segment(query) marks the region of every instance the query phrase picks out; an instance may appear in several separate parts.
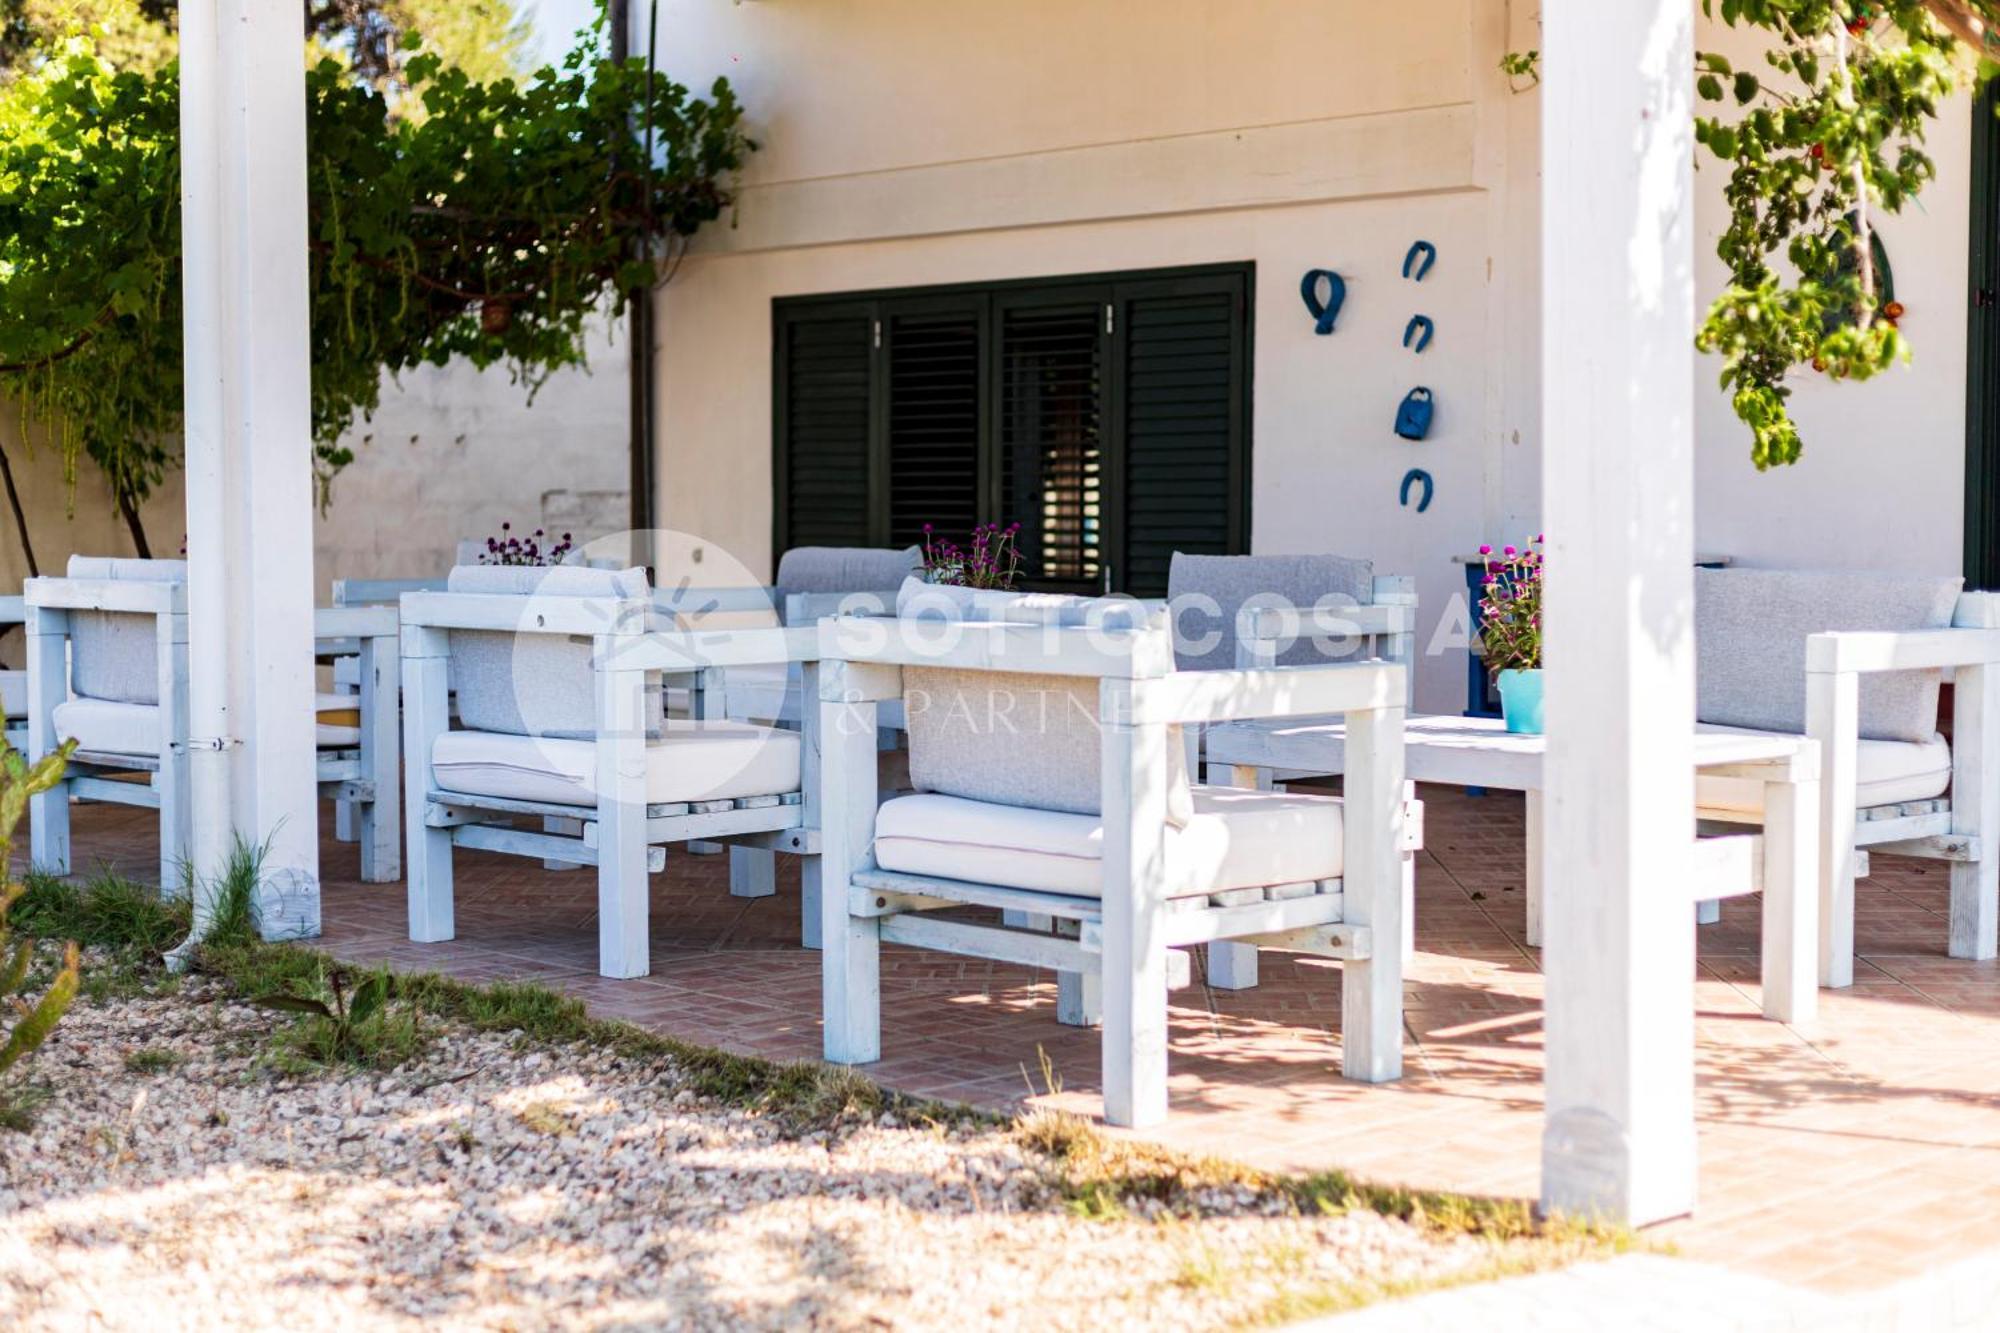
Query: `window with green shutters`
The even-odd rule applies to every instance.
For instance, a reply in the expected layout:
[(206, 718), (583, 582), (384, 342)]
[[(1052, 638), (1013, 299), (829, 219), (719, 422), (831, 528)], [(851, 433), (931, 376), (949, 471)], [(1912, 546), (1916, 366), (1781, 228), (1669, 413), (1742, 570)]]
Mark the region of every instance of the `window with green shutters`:
[(1241, 553), (1248, 545), (1251, 265), (1241, 265), (780, 300), (774, 303), (775, 545), (901, 545), (920, 541), (925, 522), (957, 539), (982, 522), (1019, 523), (1025, 572), (1031, 587), (1163, 596), (1172, 552)]

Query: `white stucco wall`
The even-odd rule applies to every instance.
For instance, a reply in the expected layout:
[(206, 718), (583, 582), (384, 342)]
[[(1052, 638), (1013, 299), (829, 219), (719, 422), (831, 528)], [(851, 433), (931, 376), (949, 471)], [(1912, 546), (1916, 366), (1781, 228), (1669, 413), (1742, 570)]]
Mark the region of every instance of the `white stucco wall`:
[(517, 531), (573, 531), (579, 543), (629, 527), (628, 325), (614, 329), (602, 322), (591, 334), (589, 366), (553, 375), (532, 400), (501, 366), (481, 372), (462, 360), (443, 367), (424, 367), (384, 386), (380, 410), (344, 437), (357, 458), (333, 482), (331, 506), (314, 524), (316, 576), (323, 601), (333, 579), (443, 575), (460, 539), (494, 536), (505, 521)]
[[(777, 296), (1242, 260), (1257, 262), (1253, 426), (1253, 550), (1339, 551), (1419, 578), (1427, 639), (1457, 623), (1463, 581), (1452, 554), (1530, 535), (1539, 527), (1539, 96), (1511, 93), (1496, 68), (1502, 52), (1538, 45), (1534, 0), (1414, 0), (1388, 9), (1362, 0), (1103, 0), (948, 6), (916, 0), (666, 0), (662, 29), (675, 32), (673, 74), (697, 86), (719, 73), (736, 82), (764, 148), (751, 163), (735, 226), (709, 233), (660, 303), (661, 514), (764, 574), (771, 540), (770, 301)], [(1802, 383), (1795, 401), (1809, 450), (1800, 467), (1758, 475), (1708, 359), (1699, 360), (1698, 544), (1752, 563), (1955, 570), (1960, 564), (1968, 115), (1951, 106), (1932, 137), (1942, 173), (1916, 212), (1883, 224), (1918, 362), (1866, 387)], [(1341, 270), (1350, 292), (1335, 336), (1315, 338), (1296, 289), (1309, 267)], [(1703, 298), (1719, 289), (1720, 170), (1699, 175)], [(1437, 390), (1438, 423), (1428, 442), (1407, 445), (1389, 430), (1396, 403), (1417, 382)], [(1419, 668), (1418, 706), (1446, 710), (1463, 701), (1463, 657), (1448, 651)], [(1437, 499), (1423, 516), (1396, 507), (1397, 482), (1411, 465), (1436, 477)], [(1405, 249), (1420, 236), (1438, 245), (1439, 265), (1421, 286), (1397, 276)], [(1419, 311), (1437, 320), (1437, 341), (1419, 358), (1399, 346), (1404, 322)], [(1703, 43), (1745, 55), (1742, 38), (1705, 24)]]

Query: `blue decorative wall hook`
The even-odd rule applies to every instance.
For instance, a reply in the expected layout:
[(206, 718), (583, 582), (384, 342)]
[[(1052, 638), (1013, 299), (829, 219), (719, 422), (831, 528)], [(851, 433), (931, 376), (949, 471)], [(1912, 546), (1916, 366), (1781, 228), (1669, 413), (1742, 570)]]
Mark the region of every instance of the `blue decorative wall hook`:
[[(1327, 269), (1311, 269), (1303, 276), (1300, 288), (1302, 299), (1315, 321), (1315, 334), (1322, 336), (1330, 335), (1334, 331), (1335, 323), (1345, 299), (1346, 284), (1339, 274)], [(1319, 299), (1319, 285), (1322, 278), (1326, 279), (1328, 296), (1323, 304)]]
[(1434, 334), (1434, 323), (1428, 316), (1419, 314), (1411, 317), (1403, 336), (1403, 345), (1407, 348), (1412, 347), (1414, 337), (1414, 350), (1421, 354), (1431, 342)]
[(1426, 438), (1431, 427), (1434, 408), (1432, 391), (1427, 387), (1420, 386), (1408, 392), (1398, 409), (1394, 429), (1397, 436), (1414, 441), (1420, 441)]
[[(1409, 248), (1402, 266), (1402, 277), (1421, 282), (1428, 273), (1435, 262), (1437, 253), (1435, 246), (1426, 240), (1418, 240)], [(1423, 259), (1418, 263), (1420, 255)]]
[(1413, 483), (1422, 483), (1421, 497), (1415, 507), (1418, 513), (1424, 512), (1432, 501), (1434, 490), (1434, 483), (1432, 477), (1425, 469), (1413, 468), (1407, 472), (1402, 480), (1399, 495), (1399, 504), (1407, 508), (1410, 503), (1410, 494)]

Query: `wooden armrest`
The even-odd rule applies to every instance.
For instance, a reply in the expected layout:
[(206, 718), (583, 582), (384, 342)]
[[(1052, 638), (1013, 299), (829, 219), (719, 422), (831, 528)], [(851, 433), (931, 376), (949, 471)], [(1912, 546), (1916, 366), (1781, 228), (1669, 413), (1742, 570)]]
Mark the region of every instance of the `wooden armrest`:
[(447, 579), (443, 577), (430, 578), (382, 579), (365, 580), (349, 579), (335, 580), (332, 585), (332, 603), (336, 608), (382, 605), (394, 608), (405, 592), (446, 591)]
[(1392, 663), (1368, 662), (1243, 670), (1182, 672), (1156, 679), (1130, 682), (1121, 708), (1107, 708), (1106, 720), (1135, 724), (1191, 724), (1262, 718), (1320, 716), (1405, 707), (1404, 667)]
[(71, 610), (95, 610), (155, 614), (184, 614), (186, 610), (186, 585), (182, 583), (134, 580), (43, 578), (28, 579), (24, 585), (23, 601), (26, 607)]
[(671, 674), (685, 674), (713, 668), (818, 661), (820, 640), (814, 626), (798, 627), (761, 627), (725, 630), (652, 630), (617, 646), (613, 663), (597, 662), (600, 668), (607, 665)]
[(1808, 673), (1825, 674), (1877, 672), (2000, 663), (2000, 629), (1953, 628), (1937, 630), (1893, 632), (1851, 631), (1814, 634), (1807, 639), (1806, 666)]
[(1121, 629), (1020, 623), (962, 622), (884, 617), (845, 616), (820, 620), (817, 625), (822, 660), (894, 666), (937, 667), (996, 672), (1132, 679), (1166, 676), (1173, 671), (1172, 641), (1165, 628)]
[(774, 588), (760, 586), (719, 587), (671, 585), (653, 589), (652, 603), (655, 610), (679, 616), (726, 613), (775, 612)]
[(1395, 603), (1316, 608), (1265, 608), (1246, 613), (1239, 627), (1239, 637), (1259, 639), (1297, 639), (1303, 637), (1352, 637), (1412, 633), (1415, 628), (1415, 607), (1409, 604)]
[(314, 636), (316, 641), (395, 636), (399, 629), (398, 609), (392, 605), (358, 605), (314, 608)]
[(494, 630), (500, 632), (589, 636), (625, 632), (645, 625), (649, 604), (642, 599), (435, 592), (405, 592), (400, 603), (401, 623), (406, 626), (433, 629)]

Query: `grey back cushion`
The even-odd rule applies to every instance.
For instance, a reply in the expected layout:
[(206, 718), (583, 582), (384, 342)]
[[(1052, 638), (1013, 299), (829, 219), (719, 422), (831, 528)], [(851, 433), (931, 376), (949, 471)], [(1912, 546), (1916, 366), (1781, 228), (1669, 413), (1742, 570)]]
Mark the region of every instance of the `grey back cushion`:
[[(71, 685), (78, 696), (117, 702), (158, 705), (157, 616), (130, 612), (72, 611), (69, 618), (71, 642)], [(151, 560), (71, 555), (67, 567), (67, 576), (76, 579), (185, 583), (188, 575), (185, 560)]]
[[(1102, 771), (1098, 677), (907, 666), (903, 674), (910, 777), (915, 789), (1011, 806), (1093, 815), (1101, 813)], [(1044, 594), (994, 593), (926, 585), (912, 578), (898, 596), (899, 615), (908, 619), (970, 623), (1018, 623), (1114, 629), (1166, 629), (1160, 611), (1126, 599), (1087, 599)], [(1171, 728), (1167, 746), (1167, 819), (1178, 827), (1193, 815), (1185, 743), (1178, 728)]]
[[(1805, 644), (1809, 635), (1830, 631), (1910, 631), (1949, 628), (1963, 582), (1959, 577), (1901, 577), (1859, 573), (1744, 569), (1696, 569), (1697, 719), (1709, 723), (1795, 733), (1805, 731)], [(1866, 674), (1860, 678), (1860, 736), (1869, 739), (1923, 742), (1936, 733), (1940, 672), (1933, 670)]]
[(893, 590), (898, 589), (906, 578), (922, 573), (923, 553), (920, 545), (903, 548), (795, 547), (781, 555), (774, 584), (774, 608), (783, 618), (787, 598), (793, 594), (883, 593), (885, 606)]
[[(596, 735), (596, 696), (591, 643), (586, 637), (555, 634), (452, 630), (449, 635), (449, 678), (457, 697), (460, 722), (468, 729), (508, 734), (567, 739), (589, 739)], [(610, 599), (645, 599), (649, 593), (644, 569), (603, 570), (573, 565), (551, 567), (474, 565), (453, 567), (447, 579), (448, 591), (528, 598), (566, 597)], [(647, 735), (656, 738), (663, 729), (664, 697), (660, 690), (647, 690)], [(532, 613), (532, 601), (522, 602), (523, 615)]]
[[(1238, 615), (1246, 606), (1312, 609), (1330, 598), (1337, 605), (1366, 605), (1372, 601), (1373, 563), (1334, 555), (1208, 556), (1175, 552), (1170, 563), (1168, 596), (1174, 612), (1176, 666), (1182, 670), (1233, 669), (1236, 665)], [(1304, 636), (1279, 656), (1279, 665), (1309, 665), (1324, 661), (1311, 636)]]

